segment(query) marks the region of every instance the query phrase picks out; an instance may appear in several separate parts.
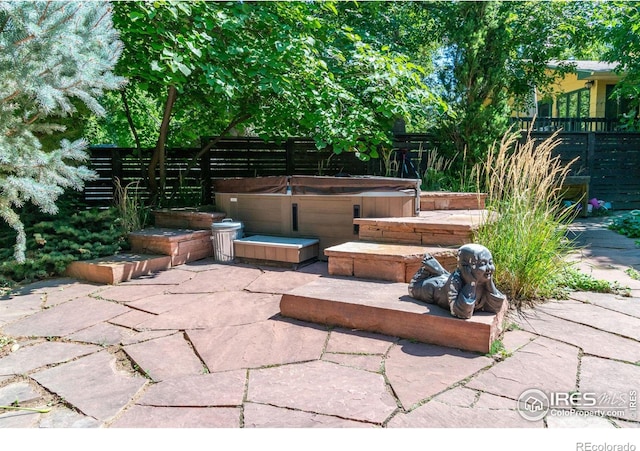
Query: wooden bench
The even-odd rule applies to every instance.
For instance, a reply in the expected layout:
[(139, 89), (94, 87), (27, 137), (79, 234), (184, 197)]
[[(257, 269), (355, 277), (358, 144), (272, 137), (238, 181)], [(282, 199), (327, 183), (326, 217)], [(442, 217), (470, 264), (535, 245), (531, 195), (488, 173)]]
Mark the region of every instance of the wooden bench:
[(588, 217), (589, 186), (590, 182), (590, 176), (566, 176), (560, 190), (560, 197), (565, 200), (570, 200), (580, 204), (581, 206), (581, 216)]
[(317, 258), (319, 251), (319, 240), (312, 238), (285, 237), (261, 235), (255, 235), (249, 237), (233, 240), (235, 258), (266, 263), (282, 263), (299, 264)]
[(391, 243), (378, 243), (359, 241), (345, 243), (325, 249), (324, 253), (328, 258), (328, 270), (330, 275), (351, 276), (359, 278), (408, 283), (419, 268), (425, 253), (429, 253), (435, 257), (445, 269), (451, 271), (455, 269), (457, 261), (457, 249), (442, 247), (431, 247), (395, 244)]

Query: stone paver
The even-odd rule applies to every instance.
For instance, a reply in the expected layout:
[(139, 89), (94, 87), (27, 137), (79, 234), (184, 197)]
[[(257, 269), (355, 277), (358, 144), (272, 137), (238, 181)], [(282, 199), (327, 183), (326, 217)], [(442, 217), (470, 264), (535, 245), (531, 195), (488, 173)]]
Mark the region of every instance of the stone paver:
[(218, 292), (205, 295), (197, 302), (173, 309), (166, 315), (158, 315), (138, 324), (137, 327), (144, 329), (201, 329), (246, 324), (267, 319), (279, 313), (279, 296), (271, 294), (253, 293), (241, 291), (234, 291), (230, 292)]
[(593, 408), (589, 407), (583, 407), (588, 410), (611, 410), (620, 411), (616, 418), (639, 421), (640, 415), (637, 404), (637, 398), (640, 391), (640, 366), (627, 363), (613, 361), (596, 357), (586, 356), (582, 359), (579, 388), (582, 393), (590, 392), (595, 394), (598, 399), (597, 406)]
[(42, 397), (28, 382), (20, 381), (0, 388), (0, 405), (11, 405), (14, 403), (18, 403), (18, 405), (23, 405), (32, 401), (36, 401)]
[(362, 331), (352, 331), (338, 328), (331, 331), (325, 352), (340, 353), (384, 354), (386, 354), (394, 343), (398, 342), (398, 338)]
[(432, 400), (408, 413), (399, 413), (387, 423), (389, 428), (522, 428), (543, 427), (543, 421), (531, 422), (523, 419), (517, 411), (513, 410), (464, 407), (446, 404)]
[[(294, 365), (288, 365), (250, 371), (249, 379), (248, 401), (320, 414), (337, 416), (348, 419), (378, 424), (382, 424), (397, 408), (396, 402), (386, 386), (384, 379), (381, 375), (346, 367), (328, 362), (313, 361)], [(289, 395), (296, 392), (296, 396)]]
[(595, 305), (611, 310), (629, 315), (640, 319), (640, 299), (636, 298), (619, 296), (619, 295), (604, 293), (582, 292), (574, 292), (570, 294), (570, 298), (580, 301)]
[[(36, 283), (0, 300), (0, 334), (16, 339), (21, 347), (11, 352), (12, 342), (0, 351), (0, 405), (16, 401), (27, 406), (53, 401), (50, 413), (0, 410), (0, 428), (435, 428), (529, 428), (615, 430), (640, 427), (640, 420), (632, 406), (640, 379), (640, 281), (631, 280), (623, 271), (631, 265), (640, 270), (640, 249), (631, 241), (603, 228), (604, 221), (576, 221), (576, 230), (585, 232), (579, 239), (586, 247), (571, 257), (588, 273), (630, 286), (632, 296), (578, 292), (570, 293), (571, 300), (549, 303), (508, 318), (508, 329), (501, 338), (505, 351), (492, 357), (375, 334), (287, 319), (278, 314), (281, 294), (329, 276), (326, 262), (318, 262), (295, 269), (221, 263), (206, 259), (113, 286), (98, 286), (67, 278)], [(517, 413), (517, 397), (527, 388), (566, 392), (598, 393), (598, 407), (582, 406), (580, 411), (566, 410), (535, 422), (526, 421)], [(611, 412), (625, 403), (623, 412)]]
[(128, 335), (129, 329), (103, 322), (74, 333), (66, 337), (67, 339), (79, 342), (83, 342), (96, 344), (102, 346), (116, 345), (122, 342), (123, 338)]
[(640, 340), (640, 330), (637, 326), (638, 322), (637, 318), (621, 313), (614, 311), (607, 311), (602, 307), (595, 305), (591, 305), (581, 302), (569, 300), (548, 302), (543, 305), (538, 306), (537, 311), (578, 323), (593, 327), (597, 329), (616, 334), (636, 341)]
[(44, 303), (47, 307), (51, 307), (67, 301), (87, 296), (101, 287), (101, 285), (85, 282), (81, 282), (70, 279), (61, 279), (57, 281), (52, 281), (49, 284), (45, 283), (35, 291), (43, 294), (43, 299)]
[[(179, 285), (189, 280), (195, 276), (194, 272), (184, 270), (179, 268), (176, 268), (170, 271), (163, 271), (139, 277), (122, 283), (121, 286), (134, 286), (138, 287), (138, 290), (141, 290), (140, 285), (149, 286)], [(169, 287), (164, 287), (165, 289), (169, 289)]]
[(4, 429), (19, 428), (33, 428), (37, 427), (42, 414), (36, 412), (24, 411), (9, 411), (0, 415), (0, 428)]
[(579, 363), (578, 355), (580, 351), (576, 347), (544, 338), (539, 338), (516, 351), (512, 356), (503, 361), (496, 364), (467, 383), (467, 387), (517, 400), (521, 393), (528, 389), (536, 388), (546, 392), (570, 392), (575, 390)]
[(105, 421), (110, 419), (123, 409), (147, 382), (142, 376), (134, 375), (116, 369), (116, 358), (107, 352), (103, 351), (58, 366), (35, 373), (31, 377), (48, 390), (63, 398), (71, 405), (81, 412), (98, 420)]
[(637, 341), (615, 335), (607, 332), (552, 316), (539, 311), (529, 311), (516, 320), (521, 328), (532, 333), (573, 345), (580, 348), (586, 353), (607, 358), (618, 359), (634, 362), (640, 361), (640, 347)]
[(127, 308), (116, 303), (84, 297), (62, 303), (53, 308), (40, 311), (23, 319), (17, 321), (4, 327), (4, 332), (9, 335), (20, 336), (61, 337), (110, 319), (126, 312)]
[(202, 307), (202, 301), (211, 294), (200, 294), (184, 293), (182, 294), (160, 294), (154, 295), (130, 302), (128, 306), (135, 309), (158, 315), (171, 310), (185, 308), (187, 309), (192, 306), (198, 306)]
[(414, 407), (418, 403), (471, 376), (475, 373), (493, 363), (492, 359), (474, 353), (438, 346), (411, 342), (403, 340), (390, 351), (385, 362), (385, 372), (390, 383), (404, 408), (408, 410)]
[(241, 266), (221, 265), (221, 267), (213, 270), (196, 273), (193, 278), (175, 287), (169, 287), (168, 291), (172, 293), (212, 293), (243, 290), (262, 275), (262, 271), (256, 268), (250, 268)]
[(370, 423), (355, 421), (327, 415), (275, 407), (269, 405), (257, 404), (250, 402), (246, 402), (244, 409), (244, 428), (281, 428), (284, 424), (288, 428), (371, 428), (376, 426)]
[(240, 407), (195, 408), (191, 407), (157, 407), (134, 405), (109, 426), (116, 428), (238, 428), (240, 424)]
[(315, 274), (311, 274), (298, 272), (272, 270), (266, 272), (261, 275), (245, 288), (248, 291), (255, 292), (281, 294), (285, 293), (291, 290), (316, 280), (319, 276)]
[(206, 374), (168, 379), (149, 387), (136, 403), (140, 405), (172, 407), (202, 407), (225, 406), (238, 406), (242, 404), (247, 379), (246, 370), (236, 370), (220, 373)]
[(321, 326), (284, 321), (271, 320), (259, 322), (242, 326), (235, 326), (201, 330), (187, 331), (188, 336), (197, 352), (201, 356), (210, 372), (215, 372), (246, 368), (256, 368), (269, 365), (278, 365), (320, 359), (328, 332)]
[(67, 408), (57, 408), (48, 413), (41, 416), (39, 423), (39, 428), (97, 428), (101, 426), (101, 422), (93, 418), (81, 414)]
[(0, 298), (0, 327), (19, 319), (37, 312), (43, 307), (43, 295), (38, 293), (32, 293), (21, 296), (16, 296), (9, 298)]
[(175, 333), (176, 330), (167, 330), (138, 332), (128, 328), (108, 323), (100, 323), (70, 335), (64, 338), (80, 342), (93, 343), (102, 346), (119, 345), (117, 344), (127, 345), (165, 336)]
[(124, 346), (124, 350), (130, 357), (135, 364), (154, 381), (159, 381), (179, 376), (193, 375), (202, 374), (205, 370), (202, 363), (193, 351), (191, 347), (184, 337), (182, 333), (177, 333), (169, 336), (158, 338), (135, 344)]
[(111, 319), (108, 322), (112, 324), (132, 329), (138, 331), (146, 330), (143, 328), (138, 327), (143, 323), (157, 317), (157, 315), (137, 310), (132, 309), (128, 309), (126, 312)]
[(93, 298), (94, 297), (125, 303), (133, 302), (137, 300), (164, 293), (167, 289), (167, 287), (163, 285), (150, 285), (143, 287), (136, 285), (129, 285), (121, 284), (114, 286), (107, 286), (92, 293)]
[(379, 373), (383, 373), (383, 356), (377, 355), (346, 354), (334, 353), (325, 353), (322, 358), (322, 360), (341, 364), (342, 365), (364, 370)]
[(34, 345), (22, 347), (15, 352), (5, 357), (0, 359), (0, 374), (5, 375), (16, 375), (25, 374), (38, 368), (53, 364), (61, 363), (86, 355), (99, 351), (101, 348), (97, 346), (62, 342), (43, 342)]

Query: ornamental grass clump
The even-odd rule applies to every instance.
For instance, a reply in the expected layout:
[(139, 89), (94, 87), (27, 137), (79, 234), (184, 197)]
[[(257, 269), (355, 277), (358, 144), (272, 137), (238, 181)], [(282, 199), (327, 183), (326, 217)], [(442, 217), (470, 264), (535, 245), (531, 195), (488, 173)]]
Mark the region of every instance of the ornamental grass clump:
[(566, 237), (566, 227), (575, 214), (573, 209), (565, 207), (559, 195), (559, 190), (572, 162), (564, 166), (558, 157), (553, 155), (553, 150), (559, 143), (557, 133), (537, 144), (529, 134), (524, 142), (520, 142), (519, 134), (509, 131), (503, 138), (498, 148), (494, 145), (489, 151), (485, 162), (475, 167), (479, 187), (487, 193), (487, 209), (492, 212), (493, 221), (485, 221), (476, 234), (475, 240), (491, 250), (496, 268), (495, 278), (498, 288), (509, 296), (512, 307), (520, 309), (552, 296), (556, 293), (562, 278), (570, 264), (565, 257), (572, 248), (571, 242)]

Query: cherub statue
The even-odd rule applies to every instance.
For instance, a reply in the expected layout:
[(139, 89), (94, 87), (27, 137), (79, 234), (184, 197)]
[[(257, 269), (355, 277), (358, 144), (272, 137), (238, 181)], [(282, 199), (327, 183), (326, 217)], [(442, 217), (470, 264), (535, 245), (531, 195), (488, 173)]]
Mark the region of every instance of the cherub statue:
[(429, 254), (425, 254), (421, 267), (412, 278), (408, 288), (410, 296), (426, 303), (435, 304), (451, 312), (453, 316), (465, 319), (471, 318), (474, 311), (479, 310), (497, 313), (507, 301), (505, 296), (496, 288), (492, 277), (495, 269), (490, 251), (485, 247), (478, 244), (467, 244), (459, 248), (457, 268), (452, 274), (445, 270), (435, 258)]

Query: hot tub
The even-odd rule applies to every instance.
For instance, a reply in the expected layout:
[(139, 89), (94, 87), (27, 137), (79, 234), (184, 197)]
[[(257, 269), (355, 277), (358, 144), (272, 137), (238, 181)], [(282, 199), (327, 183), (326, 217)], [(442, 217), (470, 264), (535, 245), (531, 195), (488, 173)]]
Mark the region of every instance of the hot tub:
[(411, 217), (419, 212), (420, 195), (420, 180), (379, 177), (331, 177), (285, 176), (281, 177), (262, 177), (246, 179), (222, 179), (214, 181), (216, 208), (229, 217), (244, 223), (246, 236), (251, 234), (315, 238), (319, 239), (321, 257), (325, 248), (358, 239), (358, 227), (352, 223), (354, 218)]

